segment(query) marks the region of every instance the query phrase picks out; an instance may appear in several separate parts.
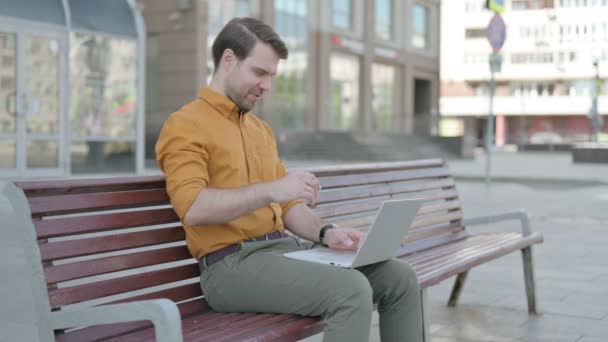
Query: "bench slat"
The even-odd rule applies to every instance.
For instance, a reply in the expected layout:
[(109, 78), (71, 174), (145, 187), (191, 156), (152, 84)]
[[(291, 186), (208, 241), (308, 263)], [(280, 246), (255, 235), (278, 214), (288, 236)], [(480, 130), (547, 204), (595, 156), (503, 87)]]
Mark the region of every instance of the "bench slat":
[(455, 249), (451, 249), (446, 252), (442, 251), (443, 247), (436, 250), (429, 251), (429, 253), (425, 253), (424, 257), (415, 259), (411, 262), (416, 265), (416, 269), (420, 271), (422, 275), (438, 268), (438, 266), (447, 264), (453, 259), (462, 259), (468, 257), (477, 255), (493, 249), (498, 245), (508, 243), (519, 238), (519, 236), (512, 234), (505, 234), (500, 236), (490, 237), (486, 237), (482, 239), (476, 239), (472, 238), (466, 239)]
[(459, 221), (462, 217), (462, 212), (459, 210), (455, 211), (452, 211), (446, 214), (442, 213), (438, 214), (422, 215), (417, 217), (414, 221), (411, 226), (411, 231), (418, 229), (429, 226), (431, 226), (447, 222)]
[(185, 237), (185, 232), (181, 226), (167, 228), (141, 231), (137, 232), (111, 235), (81, 239), (64, 241), (51, 242), (40, 244), (41, 257), (43, 261), (49, 261), (115, 251), (124, 250), (132, 248), (158, 245), (171, 242), (184, 241)]
[(212, 342), (224, 340), (230, 340), (232, 337), (240, 335), (249, 331), (256, 330), (260, 328), (265, 329), (271, 329), (273, 325), (280, 324), (291, 319), (295, 316), (283, 314), (259, 314), (237, 322), (230, 323), (221, 329), (214, 329), (213, 333), (199, 334), (192, 341), (210, 341)]
[[(184, 319), (182, 326), (184, 341), (191, 342), (214, 341), (243, 341), (253, 337), (255, 341), (294, 341), (317, 334), (323, 330), (323, 325), (320, 319), (316, 317), (305, 317), (293, 315), (275, 314), (220, 313), (214, 313), (209, 315), (197, 316)], [(112, 342), (141, 341), (152, 340), (155, 332), (151, 329), (120, 337), (111, 339)], [(256, 316), (262, 316), (265, 320), (260, 322), (252, 318)], [(240, 331), (235, 329), (231, 322), (237, 325)], [(247, 329), (243, 329), (242, 325), (247, 325)]]
[[(401, 195), (398, 197), (394, 197), (391, 199), (409, 199), (420, 198), (429, 201), (445, 200), (447, 199), (456, 198), (457, 194), (455, 190), (451, 189), (446, 191), (440, 190), (427, 191), (411, 195)], [(360, 213), (363, 215), (359, 217), (338, 217), (334, 218), (335, 222), (344, 226), (348, 226), (358, 228), (364, 228), (369, 226), (372, 222), (377, 212), (369, 212), (367, 213)]]
[(149, 190), (139, 190), (84, 194), (37, 197), (32, 197), (28, 198), (31, 211), (33, 217), (77, 213), (95, 210), (122, 209), (156, 205), (169, 204), (169, 199), (165, 189), (151, 189)]
[(200, 273), (196, 264), (186, 265), (132, 275), (69, 287), (53, 289), (49, 289), (49, 296), (52, 307), (56, 307), (109, 296), (141, 289), (199, 277)]
[[(425, 239), (421, 239), (414, 241), (409, 242), (401, 247), (398, 251), (397, 256), (401, 257), (417, 253), (422, 252), (430, 248), (435, 247), (441, 246), (453, 243), (466, 238), (469, 236), (468, 232), (464, 229), (455, 229), (455, 233), (447, 233), (442, 235), (438, 235)], [(453, 225), (459, 227), (461, 225)]]
[(392, 171), (369, 173), (353, 174), (337, 176), (320, 177), (319, 180), (322, 188), (328, 189), (341, 187), (371, 184), (409, 180), (445, 177), (449, 177), (449, 171), (447, 167), (440, 167), (433, 169), (405, 170)]
[(391, 193), (395, 194), (411, 192), (427, 190), (438, 188), (445, 190), (454, 188), (455, 184), (454, 179), (450, 177), (451, 178), (440, 178), (435, 180), (431, 180), (422, 182), (420, 180), (403, 182), (394, 182), (388, 184), (391, 188)]
[[(132, 338), (137, 333), (146, 334), (149, 328), (153, 333), (152, 324), (148, 321), (137, 321), (133, 322), (105, 325), (98, 325), (63, 333), (56, 333), (56, 342), (83, 342), (104, 340), (111, 337), (124, 335)], [(179, 311), (182, 318), (195, 313), (201, 314), (208, 310), (208, 306), (204, 300), (194, 302), (190, 302), (178, 304)], [(149, 299), (163, 298), (167, 297), (153, 297)]]
[(82, 216), (74, 217), (51, 219), (36, 220), (34, 223), (38, 239), (44, 239), (72, 235), (77, 234), (92, 233), (125, 228), (179, 222), (179, 219), (172, 208), (165, 208), (161, 209), (155, 209), (118, 213)]
[[(443, 280), (447, 279), (473, 267), (523, 248), (543, 241), (543, 236), (539, 233), (533, 233), (533, 234), (515, 239), (505, 244), (498, 244), (493, 248), (485, 250), (476, 255), (461, 259), (450, 257), (446, 258), (446, 263), (441, 267), (420, 275), (419, 280), (422, 288), (437, 284)], [(472, 236), (470, 239), (481, 238), (478, 236)], [(495, 235), (503, 235), (501, 234), (492, 234)], [(407, 261), (407, 257), (403, 258)]]
[(411, 230), (402, 238), (401, 243), (402, 245), (442, 235), (456, 233), (464, 229), (460, 223), (455, 223), (447, 224), (436, 226), (430, 228), (414, 230)]
[(328, 190), (323, 188), (317, 197), (317, 204), (355, 199), (368, 198), (368, 197), (410, 192), (418, 192), (427, 190), (452, 188), (455, 185), (453, 179), (449, 178), (432, 180), (412, 182), (413, 181), (384, 183), (349, 187)]
[(295, 169), (314, 173), (318, 177), (334, 175), (384, 171), (402, 170), (415, 169), (434, 168), (446, 165), (443, 159), (425, 159), (423, 160), (415, 160), (396, 162), (359, 163), (343, 165), (345, 164), (334, 165), (316, 166), (301, 168), (297, 168)]
[[(211, 331), (212, 332), (216, 330), (221, 329), (232, 322), (239, 322), (258, 315), (255, 313), (219, 313), (213, 312), (213, 313), (202, 315), (196, 315), (182, 319), (182, 334), (184, 338), (184, 341), (195, 341), (198, 335), (204, 334)], [(115, 342), (154, 341), (154, 329), (148, 329), (146, 330), (110, 339), (109, 341)]]
[(87, 277), (114, 272), (159, 264), (167, 263), (182, 260), (193, 259), (186, 246), (176, 246), (167, 248), (108, 257), (76, 262), (48, 267), (44, 269), (46, 278), (48, 284), (50, 284)]
[(44, 196), (65, 194), (69, 193), (100, 192), (149, 188), (165, 188), (165, 178), (162, 176), (129, 176), (127, 177), (95, 178), (89, 179), (67, 180), (26, 181), (21, 181), (15, 182), (16, 186), (22, 189), (28, 197)]
[(259, 329), (248, 332), (235, 338), (234, 340), (276, 341), (278, 337), (284, 337), (278, 341), (293, 341), (300, 340), (319, 333), (323, 331), (324, 325), (320, 318), (312, 317), (305, 317), (297, 316), (292, 319), (270, 329)]
[[(350, 202), (343, 204), (336, 204), (315, 208), (314, 210), (320, 217), (325, 218), (351, 214), (360, 212), (375, 211), (379, 209), (381, 202), (385, 199), (373, 198), (374, 199), (363, 201)], [(420, 214), (428, 214), (436, 211), (456, 209), (460, 208), (460, 202), (453, 200), (433, 202), (431, 201), (424, 203), (418, 212)], [(393, 199), (389, 197), (388, 199)]]
[(466, 247), (468, 246), (472, 246), (478, 243), (478, 240), (471, 238), (465, 238), (453, 241), (453, 243), (447, 243), (443, 245), (428, 248), (422, 252), (415, 254), (417, 255), (408, 256), (408, 262), (412, 263), (416, 263), (436, 257), (440, 257), (451, 253)]
[[(213, 313), (210, 317), (200, 316), (195, 316), (184, 321), (182, 325), (182, 330), (185, 340), (190, 341), (197, 340), (198, 335), (200, 335), (220, 329), (230, 324), (242, 321), (256, 316), (256, 313)], [(151, 334), (151, 330), (147, 335)]]

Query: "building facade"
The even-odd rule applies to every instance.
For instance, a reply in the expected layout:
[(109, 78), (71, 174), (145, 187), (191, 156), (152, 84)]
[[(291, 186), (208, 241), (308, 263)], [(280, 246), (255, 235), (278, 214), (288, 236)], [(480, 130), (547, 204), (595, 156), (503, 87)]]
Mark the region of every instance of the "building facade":
[[(496, 76), (496, 91), (494, 99), (495, 129), (496, 144), (572, 143), (589, 140), (590, 128), (589, 115), (592, 103), (596, 73), (601, 81), (608, 77), (608, 0), (513, 0), (506, 2), (506, 11), (502, 15), (507, 27), (506, 43), (500, 52), (503, 58), (502, 69)], [(491, 49), (486, 37), (486, 28), (493, 14), (484, 8), (485, 0), (464, 0), (442, 3), (442, 21), (441, 94), (440, 105), (441, 119), (440, 130), (443, 135), (475, 134), (481, 142), (484, 134), (485, 122), (489, 109), (489, 84), (490, 74), (488, 60)], [(598, 111), (603, 116), (608, 115), (608, 93), (606, 83), (601, 82)], [(608, 129), (608, 120), (604, 120), (603, 133)], [(606, 138), (600, 133), (601, 140)]]
[(209, 49), (215, 37), (226, 22), (236, 16), (251, 16), (259, 18), (273, 26), (285, 41), (290, 51), (288, 60), (281, 62), (271, 91), (253, 111), (272, 125), (275, 132), (298, 131), (325, 131), (384, 132), (408, 134), (437, 134), (439, 87), (439, 0), (226, 0), (142, 0), (142, 5), (148, 33), (147, 48), (146, 154), (149, 167), (154, 167), (154, 142), (163, 123), (171, 113), (197, 96), (199, 88), (207, 84), (213, 74), (213, 63)]
[(143, 172), (144, 148), (143, 68), (145, 61), (145, 31), (141, 14), (134, 0), (110, 0), (106, 1), (86, 0), (34, 0), (30, 1), (4, 1), (0, 6), (0, 179), (65, 177), (75, 174)]

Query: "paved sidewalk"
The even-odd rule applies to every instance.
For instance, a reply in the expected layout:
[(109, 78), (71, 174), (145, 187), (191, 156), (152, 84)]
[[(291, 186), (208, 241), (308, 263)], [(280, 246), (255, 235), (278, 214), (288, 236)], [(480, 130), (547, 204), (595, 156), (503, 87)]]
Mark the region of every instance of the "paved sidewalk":
[[(608, 164), (572, 163), (572, 154), (568, 152), (511, 152), (498, 150), (492, 153), (490, 159), (491, 163), (490, 172), (492, 179), (500, 181), (558, 181), (576, 183), (583, 185), (588, 184), (608, 184)], [(485, 179), (486, 171), (486, 154), (481, 150), (477, 150), (474, 160), (450, 160), (449, 165), (456, 178), (464, 179), (481, 180)]]

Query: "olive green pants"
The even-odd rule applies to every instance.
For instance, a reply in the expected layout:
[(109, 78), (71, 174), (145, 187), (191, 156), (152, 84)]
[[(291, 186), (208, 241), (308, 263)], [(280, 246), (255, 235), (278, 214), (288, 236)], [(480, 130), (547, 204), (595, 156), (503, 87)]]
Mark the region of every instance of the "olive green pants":
[(325, 324), (323, 342), (369, 341), (373, 303), (377, 303), (380, 320), (380, 334), (382, 342), (422, 342), (421, 298), (417, 278), (412, 268), (404, 262), (395, 259), (354, 269), (348, 269), (285, 258), (282, 253), (311, 247), (291, 237), (276, 240), (242, 243), (239, 251), (212, 265), (201, 276), (201, 286), (208, 302), (213, 309), (220, 312), (242, 312), (287, 313), (308, 316), (322, 316)]

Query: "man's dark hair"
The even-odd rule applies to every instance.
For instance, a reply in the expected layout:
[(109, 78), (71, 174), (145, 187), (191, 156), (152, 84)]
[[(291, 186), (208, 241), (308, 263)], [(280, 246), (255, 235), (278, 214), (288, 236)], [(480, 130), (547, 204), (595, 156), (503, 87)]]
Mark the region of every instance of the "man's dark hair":
[(248, 57), (257, 41), (270, 45), (281, 59), (287, 59), (288, 54), (288, 50), (284, 43), (272, 27), (257, 19), (248, 17), (234, 18), (225, 25), (216, 38), (212, 46), (212, 53), (216, 72), (223, 53), (226, 49), (232, 49), (239, 60), (243, 60)]

